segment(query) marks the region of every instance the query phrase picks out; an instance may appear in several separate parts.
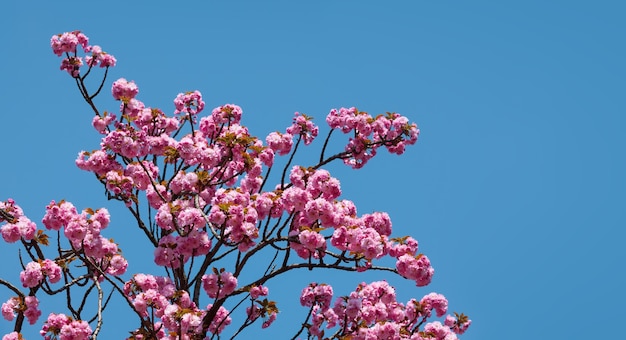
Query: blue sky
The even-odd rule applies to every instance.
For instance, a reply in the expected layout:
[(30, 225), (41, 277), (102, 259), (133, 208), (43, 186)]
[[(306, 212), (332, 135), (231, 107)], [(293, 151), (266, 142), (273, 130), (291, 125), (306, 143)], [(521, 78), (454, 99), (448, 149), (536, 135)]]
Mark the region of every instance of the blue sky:
[[(112, 226), (106, 231), (119, 242), (127, 255), (150, 260), (152, 251), (133, 242), (131, 217), (123, 208), (106, 201), (99, 183), (73, 165), (78, 150), (98, 148), (99, 139), (90, 126), (91, 114), (48, 46), (51, 34), (80, 29), (119, 60), (107, 83), (122, 77), (138, 82), (142, 102), (172, 112), (172, 99), (180, 92), (199, 89), (210, 108), (230, 102), (244, 107), (244, 121), (257, 136), (286, 128), (295, 110), (315, 116), (320, 124), (330, 108), (355, 106), (373, 114), (396, 110), (420, 125), (420, 141), (400, 158), (383, 153), (356, 173), (335, 165), (331, 170), (342, 181), (343, 197), (354, 200), (360, 212), (388, 211), (396, 233), (415, 236), (435, 267), (434, 283), (423, 289), (390, 277), (402, 300), (436, 291), (448, 297), (451, 309), (469, 314), (474, 323), (462, 339), (554, 339), (615, 338), (626, 297), (624, 280), (626, 208), (625, 149), (626, 84), (624, 4), (619, 1), (415, 1), (393, 2), (350, 1), (290, 2), (203, 2), (163, 5), (150, 2), (86, 2), (69, 5), (13, 1), (0, 4), (3, 50), (0, 59), (3, 111), (0, 199), (14, 198), (37, 223), (50, 200), (66, 198), (80, 208), (107, 206), (112, 213)], [(272, 334), (286, 339), (304, 316), (305, 308), (285, 305)], [(304, 271), (278, 282), (275, 290), (295, 301), (305, 283), (320, 278)], [(17, 246), (2, 244), (2, 277), (18, 283)], [(324, 278), (347, 292), (359, 282), (383, 277), (332, 275)], [(117, 109), (107, 92), (96, 101), (105, 110)], [(111, 328), (106, 339), (124, 336), (124, 326)], [(109, 323), (124, 325), (124, 318), (114, 315)], [(9, 332), (9, 323), (1, 321), (0, 333)], [(0, 287), (0, 301), (11, 295)]]

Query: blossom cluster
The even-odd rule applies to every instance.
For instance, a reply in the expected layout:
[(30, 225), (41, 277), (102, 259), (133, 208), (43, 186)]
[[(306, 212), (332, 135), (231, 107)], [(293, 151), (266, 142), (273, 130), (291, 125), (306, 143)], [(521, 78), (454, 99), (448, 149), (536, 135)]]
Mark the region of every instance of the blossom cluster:
[[(124, 293), (135, 309), (148, 324), (153, 322), (152, 316), (156, 316), (162, 320), (153, 324), (153, 329), (158, 330), (154, 336), (158, 339), (192, 339), (193, 335), (202, 334), (202, 323), (207, 311), (210, 311), (213, 305), (209, 304), (204, 310), (199, 309), (186, 291), (176, 290), (175, 286), (169, 278), (154, 276), (146, 274), (137, 274), (124, 284)], [(211, 333), (219, 334), (232, 320), (227, 309), (220, 305), (208, 329)], [(132, 332), (135, 339), (142, 339), (149, 330), (143, 329), (138, 329)]]
[(89, 38), (80, 31), (73, 31), (52, 36), (50, 43), (54, 53), (58, 56), (66, 56), (62, 60), (60, 69), (68, 72), (72, 77), (76, 78), (80, 76), (80, 68), (83, 64), (83, 57), (78, 56), (77, 48), (80, 46), (85, 53), (90, 53), (84, 59), (85, 63), (90, 67), (99, 66), (102, 68), (114, 67), (117, 61), (114, 56), (103, 51), (99, 45), (89, 45)]
[(35, 223), (31, 221), (28, 217), (24, 216), (23, 210), (11, 199), (9, 199), (5, 202), (0, 202), (0, 211), (4, 212), (2, 216), (0, 216), (0, 223), (8, 222), (0, 227), (0, 233), (5, 242), (12, 243), (19, 241), (21, 239), (28, 241), (32, 240), (35, 236), (37, 227)]
[(62, 340), (88, 340), (92, 334), (93, 331), (87, 322), (82, 320), (75, 320), (63, 314), (57, 314), (51, 313), (48, 317), (40, 332), (40, 333), (45, 340), (51, 340), (55, 339)]
[(45, 260), (37, 262), (31, 262), (27, 264), (25, 268), (20, 274), (20, 279), (24, 287), (32, 288), (38, 286), (43, 280), (45, 276), (48, 279), (50, 283), (57, 283), (61, 278), (61, 267), (56, 262), (46, 258)]
[(278, 314), (278, 309), (273, 301), (269, 301), (266, 299), (260, 300), (260, 296), (267, 296), (269, 293), (269, 289), (264, 286), (252, 286), (249, 291), (251, 300), (251, 306), (246, 308), (246, 313), (250, 322), (254, 322), (259, 318), (263, 318), (264, 320), (261, 327), (266, 328), (270, 326), (276, 319)]
[[(83, 254), (89, 258), (89, 262), (98, 266), (99, 272), (93, 273), (102, 280), (100, 272), (118, 276), (125, 273), (128, 265), (126, 259), (122, 256), (117, 244), (101, 235), (101, 231), (109, 226), (110, 220), (110, 214), (106, 208), (102, 208), (95, 211), (89, 209), (85, 209), (79, 214), (77, 210), (72, 203), (66, 201), (56, 202), (53, 200), (46, 208), (46, 212), (42, 221), (45, 227), (49, 230), (58, 230), (63, 229), (63, 234), (69, 241), (74, 250)], [(42, 266), (52, 283), (51, 271)]]
[(34, 296), (27, 296), (23, 298), (19, 297), (13, 297), (1, 305), (1, 311), (2, 315), (5, 320), (11, 321), (15, 318), (15, 313), (22, 313), (27, 319), (31, 325), (35, 324), (40, 316), (41, 316), (41, 312), (38, 307), (39, 305), (39, 300)]
[(344, 159), (344, 163), (354, 168), (361, 168), (376, 154), (378, 147), (383, 146), (391, 153), (400, 155), (404, 153), (406, 146), (415, 144), (418, 138), (420, 131), (415, 123), (409, 124), (408, 119), (397, 113), (388, 113), (374, 117), (365, 112), (359, 111), (354, 107), (350, 108), (342, 108), (338, 110), (334, 109), (328, 114), (326, 120), (331, 128), (340, 130), (344, 133), (354, 132), (354, 136), (350, 139), (345, 151), (349, 152), (349, 156)]
[[(432, 293), (425, 296), (419, 301), (412, 299), (406, 304), (401, 303), (396, 300), (395, 289), (385, 281), (378, 281), (369, 284), (361, 283), (350, 295), (337, 298), (332, 306), (333, 289), (328, 285), (312, 283), (302, 291), (300, 300), (302, 305), (311, 308), (311, 321), (307, 326), (308, 333), (315, 337), (323, 337), (323, 328), (329, 329), (338, 328), (338, 338), (346, 337), (357, 340), (373, 339), (450, 340), (457, 339), (457, 334), (462, 334), (472, 321), (461, 315), (447, 316), (443, 325), (438, 321), (428, 322), (433, 313), (440, 318), (448, 312), (448, 301), (442, 294)], [(420, 331), (419, 326), (425, 323), (424, 329)]]

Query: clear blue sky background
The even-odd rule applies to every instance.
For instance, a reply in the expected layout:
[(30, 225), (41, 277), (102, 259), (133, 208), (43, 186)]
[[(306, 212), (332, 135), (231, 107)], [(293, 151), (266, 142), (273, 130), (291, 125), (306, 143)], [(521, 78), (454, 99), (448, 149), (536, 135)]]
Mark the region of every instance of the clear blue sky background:
[[(286, 128), (295, 110), (316, 116), (320, 124), (331, 107), (354, 106), (374, 114), (389, 111), (404, 113), (421, 126), (420, 142), (400, 158), (383, 154), (357, 173), (335, 166), (346, 198), (356, 201), (360, 214), (377, 210), (390, 212), (397, 235), (413, 234), (437, 270), (432, 285), (424, 289), (393, 279), (402, 300), (436, 291), (448, 296), (451, 310), (468, 313), (475, 323), (463, 339), (622, 339), (621, 321), (626, 300), (624, 275), (626, 211), (625, 63), (626, 7), (621, 1), (324, 1), (315, 2), (283, 1), (199, 2), (175, 5), (128, 1), (55, 3), (7, 1), (0, 4), (2, 48), (0, 55), (2, 115), (1, 133), (0, 200), (12, 196), (39, 225), (45, 206), (52, 199), (66, 198), (80, 208), (108, 206), (114, 216), (106, 235), (115, 238), (130, 258), (150, 261), (152, 252), (134, 239), (129, 213), (105, 201), (99, 182), (73, 165), (78, 150), (98, 148), (99, 139), (90, 126), (91, 114), (48, 46), (51, 34), (78, 29), (119, 59), (108, 84), (121, 76), (138, 82), (141, 101), (172, 113), (172, 101), (178, 92), (199, 89), (210, 107), (233, 102), (244, 108), (244, 121), (258, 136)], [(273, 333), (248, 333), (247, 338), (290, 336), (307, 310), (285, 302)], [(274, 294), (294, 302), (305, 283), (321, 278), (302, 271), (273, 285)], [(19, 283), (15, 246), (2, 244), (1, 276)], [(382, 278), (339, 275), (323, 279), (337, 285), (336, 294), (348, 293), (358, 282)], [(103, 338), (122, 338), (128, 327), (122, 312), (109, 317)], [(107, 92), (97, 102), (103, 110), (117, 109)], [(0, 333), (9, 332), (9, 323), (1, 320)], [(0, 301), (11, 295), (0, 286)]]

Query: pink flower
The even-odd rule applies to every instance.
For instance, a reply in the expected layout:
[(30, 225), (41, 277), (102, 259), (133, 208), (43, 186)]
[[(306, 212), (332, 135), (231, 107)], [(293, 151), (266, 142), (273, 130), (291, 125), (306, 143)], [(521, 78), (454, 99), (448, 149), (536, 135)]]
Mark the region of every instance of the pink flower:
[(88, 38), (84, 34), (79, 31), (74, 31), (55, 35), (51, 37), (50, 43), (54, 53), (58, 56), (60, 56), (64, 53), (75, 53), (78, 45), (80, 45), (84, 50), (88, 48)]
[(8, 334), (7, 334), (2, 337), (2, 340), (21, 340), (23, 339), (20, 333), (16, 332), (12, 332)]
[(61, 267), (54, 261), (48, 259), (44, 259), (46, 260), (42, 261), (41, 266), (42, 271), (48, 279), (50, 283), (55, 283), (59, 281), (61, 277)]
[(337, 198), (341, 195), (340, 182), (335, 178), (331, 177), (330, 173), (326, 170), (317, 170), (311, 174), (308, 180), (307, 189), (313, 197), (321, 197), (330, 202)]
[(325, 239), (321, 234), (314, 231), (308, 230), (303, 230), (298, 234), (298, 238), (300, 242), (300, 244), (310, 251), (313, 252), (324, 247), (325, 243)]
[(16, 309), (19, 307), (20, 303), (20, 299), (17, 297), (12, 297), (4, 303), (2, 304), (1, 309), (1, 313), (4, 319), (8, 321), (12, 321), (14, 318)]
[(142, 161), (142, 163), (135, 162), (128, 165), (124, 171), (124, 175), (131, 178), (136, 188), (140, 190), (147, 190), (148, 186), (151, 186), (153, 182), (158, 176), (158, 168), (151, 162), (146, 161)]
[(92, 152), (81, 151), (78, 155), (76, 162), (77, 167), (83, 170), (91, 171), (100, 176), (105, 174), (110, 171), (115, 170), (122, 170), (122, 165), (115, 160), (115, 154), (109, 154), (105, 151), (101, 150), (97, 150)]
[(277, 313), (270, 313), (268, 318), (263, 322), (262, 327), (263, 329), (267, 328), (275, 321), (277, 317)]
[(115, 66), (116, 62), (116, 58), (113, 56), (103, 51), (100, 46), (96, 45), (90, 47), (89, 51), (92, 53), (92, 55), (85, 57), (87, 65), (91, 67), (99, 65), (103, 68), (107, 67), (111, 67)]
[(110, 221), (110, 215), (107, 208), (98, 208), (93, 214), (90, 218), (91, 226), (99, 231), (105, 229), (108, 225)]
[(268, 288), (264, 286), (255, 286), (250, 289), (250, 295), (252, 299), (258, 299), (259, 296), (267, 296), (269, 292)]
[(174, 101), (176, 109), (174, 114), (180, 114), (178, 113), (189, 114), (195, 116), (203, 110), (205, 104), (203, 100), (200, 92), (196, 90), (196, 91), (178, 94)]
[(128, 266), (126, 259), (120, 255), (114, 255), (109, 262), (109, 266), (107, 268), (106, 272), (112, 275), (117, 276), (123, 275), (125, 273)]
[(103, 150), (108, 150), (128, 158), (141, 157), (147, 155), (150, 150), (150, 145), (147, 138), (147, 134), (141, 130), (137, 130), (131, 127), (124, 125), (118, 125), (116, 130), (111, 131), (103, 138), (102, 142)]
[(417, 286), (424, 286), (429, 284), (434, 273), (434, 269), (430, 266), (430, 262), (427, 256), (423, 255), (418, 255), (416, 257), (406, 254), (399, 257), (396, 263), (396, 267), (399, 274), (409, 279), (415, 280)]
[[(63, 314), (57, 314), (51, 313), (48, 317), (43, 326), (40, 334), (48, 339), (54, 336), (58, 335), (61, 328), (70, 322), (70, 318), (69, 318)], [(47, 335), (49, 334), (51, 335), (48, 338)]]
[(81, 243), (87, 234), (88, 232), (88, 224), (86, 218), (83, 213), (83, 215), (78, 215), (72, 220), (67, 224), (64, 230), (64, 234), (76, 247), (80, 247)]
[[(146, 196), (151, 207), (157, 209), (158, 209), (165, 203), (164, 199), (169, 201), (171, 198), (171, 192), (167, 191), (165, 186), (161, 184), (157, 184), (155, 185), (149, 185), (146, 189)], [(155, 189), (156, 186), (156, 191)]]
[(43, 279), (43, 275), (41, 265), (37, 262), (31, 262), (26, 265), (26, 267), (20, 274), (20, 279), (24, 287), (32, 288), (39, 285)]
[(196, 186), (198, 182), (198, 178), (196, 172), (191, 172), (185, 173), (187, 172), (180, 170), (176, 175), (171, 181), (170, 185), (170, 189), (172, 193), (177, 194), (183, 192), (187, 192), (192, 193), (197, 192)]
[(438, 339), (445, 340), (457, 340), (458, 338), (454, 332), (447, 326), (442, 324), (438, 320), (433, 322), (429, 323), (424, 326), (424, 333), (430, 335), (430, 338), (440, 340)]
[(103, 117), (96, 115), (95, 114), (92, 120), (92, 125), (98, 132), (102, 134), (106, 134), (107, 133), (108, 125), (115, 121), (117, 115), (105, 113)]
[[(235, 124), (239, 124), (242, 116), (242, 110), (239, 106), (232, 104), (226, 104), (216, 108), (212, 110), (211, 118), (215, 124), (224, 124), (228, 123)], [(207, 137), (212, 138), (210, 134), (206, 134)]]
[(135, 97), (138, 93), (138, 88), (136, 84), (132, 81), (128, 81), (124, 78), (120, 78), (112, 84), (112, 94), (114, 99), (122, 101), (126, 103)]
[[(232, 319), (229, 315), (229, 311), (222, 306), (220, 306), (218, 310), (209, 327), (209, 332), (214, 334), (218, 334), (222, 332), (225, 327), (229, 325), (232, 321)], [(213, 305), (209, 304), (206, 309), (209, 310), (211, 309)]]
[(28, 241), (33, 239), (37, 228), (35, 223), (25, 216), (20, 214), (16, 214), (13, 221), (0, 227), (0, 232), (4, 240), (9, 243), (13, 243), (23, 238), (24, 240)]
[(5, 242), (12, 243), (19, 241), (21, 237), (20, 229), (18, 225), (16, 224), (6, 224), (1, 227), (0, 228), (0, 232)]
[(310, 117), (304, 114), (300, 114), (299, 112), (295, 112), (293, 120), (293, 124), (287, 128), (286, 133), (293, 135), (299, 135), (303, 138), (305, 145), (309, 145), (314, 139), (318, 135), (319, 129), (312, 121), (312, 117)]
[(450, 315), (447, 315), (444, 324), (450, 328), (454, 333), (459, 334), (463, 334), (468, 328), (471, 324), (472, 321), (465, 316), (463, 314), (459, 315), (455, 313), (457, 317), (456, 318)]
[(435, 293), (430, 293), (422, 298), (420, 302), (424, 311), (425, 316), (430, 317), (433, 309), (436, 311), (436, 316), (440, 317), (446, 314), (448, 306), (448, 301), (443, 295)]
[(230, 273), (225, 271), (223, 271), (218, 275), (214, 273), (207, 275), (203, 275), (202, 279), (203, 287), (205, 291), (210, 298), (222, 298), (232, 293), (236, 289), (237, 285), (237, 278)]
[(288, 154), (291, 150), (293, 143), (293, 136), (288, 133), (282, 134), (278, 132), (271, 132), (266, 138), (266, 142), (269, 148), (274, 152), (280, 155), (284, 155)]
[(72, 57), (74, 56), (63, 59), (61, 63), (60, 70), (67, 71), (71, 76), (75, 78), (79, 76), (80, 74), (80, 68), (83, 64), (82, 57)]
[(25, 297), (25, 303), (26, 309), (24, 312), (25, 317), (26, 317), (31, 325), (35, 324), (42, 313), (41, 312), (38, 308), (38, 303), (39, 303), (36, 297), (34, 296), (29, 296)]
[(92, 334), (92, 330), (87, 322), (79, 320), (76, 320), (62, 326), (59, 333), (59, 340), (88, 340)]
[(398, 258), (404, 254), (415, 255), (418, 249), (418, 244), (417, 240), (416, 240), (411, 237), (405, 237), (397, 239), (393, 239), (391, 240), (399, 243), (390, 243), (389, 254), (390, 256)]
[(179, 236), (176, 238), (177, 242), (177, 250), (184, 256), (188, 257), (195, 256), (199, 256), (208, 254), (211, 249), (211, 241), (208, 236), (206, 232), (193, 229), (188, 233), (184, 236)]
[(330, 308), (333, 292), (332, 286), (325, 284), (310, 283), (309, 286), (303, 289), (300, 298), (300, 302), (302, 306), (309, 307), (313, 306), (315, 304), (319, 305), (323, 309)]
[(390, 218), (388, 214), (383, 212), (375, 212), (372, 214), (367, 214), (363, 215), (361, 219), (362, 219), (365, 225), (376, 230), (380, 235), (384, 235), (389, 236), (392, 230), (392, 226)]
[[(162, 238), (159, 242), (159, 246), (155, 249), (154, 254), (154, 260), (157, 265), (162, 266), (173, 268), (177, 268), (182, 265), (181, 260), (181, 255), (177, 249), (177, 241), (174, 235), (170, 234)], [(188, 260), (188, 256), (182, 258), (183, 262)]]

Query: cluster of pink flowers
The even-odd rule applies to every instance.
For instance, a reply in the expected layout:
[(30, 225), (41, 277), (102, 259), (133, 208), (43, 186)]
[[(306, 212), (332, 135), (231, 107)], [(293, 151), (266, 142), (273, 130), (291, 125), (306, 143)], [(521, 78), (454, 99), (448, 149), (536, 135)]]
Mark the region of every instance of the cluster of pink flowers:
[(419, 135), (419, 130), (416, 124), (409, 124), (407, 118), (397, 113), (389, 113), (375, 117), (370, 116), (367, 112), (359, 111), (353, 107), (348, 109), (344, 108), (331, 110), (326, 119), (327, 122), (331, 128), (340, 130), (344, 133), (354, 132), (354, 137), (351, 137), (345, 151), (349, 153), (348, 157), (344, 158), (344, 163), (354, 168), (360, 168), (364, 166), (368, 160), (375, 156), (377, 148), (381, 146), (385, 146), (389, 152), (400, 155), (404, 152), (406, 145), (412, 145), (416, 143)]
[(219, 299), (229, 295), (236, 289), (238, 281), (236, 277), (232, 275), (232, 273), (223, 270), (218, 274), (216, 269), (214, 273), (207, 275), (203, 275), (202, 278), (203, 287), (208, 296), (211, 298)]
[(468, 317), (462, 314), (455, 313), (455, 316), (448, 315), (445, 320), (444, 324), (450, 328), (454, 333), (458, 334), (462, 334), (468, 329), (472, 322)]
[(293, 120), (293, 124), (285, 130), (289, 134), (294, 136), (299, 135), (303, 138), (305, 145), (310, 145), (318, 134), (319, 128), (312, 121), (312, 117), (302, 114), (295, 112)]
[(173, 114), (178, 114), (182, 113), (192, 115), (190, 116), (195, 116), (203, 110), (205, 104), (203, 100), (200, 92), (196, 90), (196, 91), (189, 92), (182, 94), (182, 93), (177, 96), (174, 101), (176, 109)]
[(22, 340), (24, 339), (20, 333), (16, 332), (12, 332), (8, 334), (7, 334), (2, 337), (2, 340)]
[(128, 81), (124, 78), (120, 78), (112, 84), (112, 95), (115, 100), (119, 100), (127, 104), (133, 99), (137, 96), (139, 90), (136, 84), (132, 81)]
[(43, 280), (46, 276), (50, 283), (55, 283), (59, 281), (61, 277), (61, 267), (55, 262), (46, 258), (45, 260), (37, 262), (31, 262), (27, 264), (25, 268), (20, 274), (20, 279), (24, 287), (32, 288), (38, 286)]
[[(137, 274), (124, 284), (124, 292), (133, 305), (136, 311), (149, 323), (154, 322), (153, 315), (162, 320), (153, 325), (155, 330), (159, 330), (156, 335), (157, 339), (191, 339), (191, 335), (201, 334), (203, 318), (213, 305), (208, 305), (205, 310), (199, 309), (191, 299), (187, 291), (177, 291), (171, 280), (166, 277), (157, 277), (145, 274)], [(218, 335), (231, 321), (228, 310), (220, 306), (216, 312), (216, 316), (209, 327), (209, 331)], [(143, 330), (139, 329), (133, 332), (135, 338), (142, 338)], [(225, 289), (230, 289), (230, 286), (225, 286)], [(224, 280), (230, 282), (230, 278)], [(236, 279), (234, 285), (236, 286)]]
[(249, 322), (253, 322), (260, 318), (264, 320), (261, 326), (263, 328), (267, 328), (276, 320), (278, 313), (275, 303), (271, 302), (266, 299), (260, 300), (260, 296), (267, 296), (269, 293), (269, 289), (264, 286), (252, 286), (249, 291), (251, 300), (251, 306), (246, 308), (246, 313)]
[(24, 216), (22, 209), (11, 199), (10, 199), (5, 202), (0, 202), (0, 209), (11, 215), (12, 219), (8, 221), (5, 217), (0, 217), (0, 222), (9, 222), (0, 227), (0, 233), (5, 242), (12, 243), (16, 242), (22, 239), (26, 241), (30, 241), (35, 237), (35, 233), (37, 228), (35, 223), (31, 221), (28, 217)]
[[(360, 340), (371, 339), (453, 340), (457, 338), (456, 334), (462, 334), (472, 321), (463, 316), (452, 317), (448, 314), (444, 326), (438, 321), (427, 322), (432, 315), (432, 310), (439, 318), (447, 313), (448, 302), (443, 295), (432, 293), (425, 296), (419, 301), (412, 299), (405, 305), (397, 301), (395, 291), (386, 281), (379, 281), (369, 284), (361, 283), (355, 291), (346, 296), (336, 299), (334, 305), (331, 305), (333, 294), (332, 288), (327, 285), (313, 283), (303, 290), (300, 299), (302, 306), (311, 307), (311, 322), (306, 326), (310, 336), (321, 337), (324, 324), (326, 329), (339, 328), (337, 336)], [(425, 323), (424, 330), (420, 330), (419, 326)]]
[(66, 55), (62, 60), (60, 69), (68, 72), (73, 77), (79, 77), (80, 73), (80, 68), (83, 64), (83, 58), (76, 55), (78, 46), (82, 48), (85, 53), (92, 53), (84, 58), (90, 68), (94, 66), (99, 66), (103, 68), (113, 67), (116, 63), (115, 57), (103, 51), (100, 46), (95, 45), (93, 46), (89, 45), (89, 38), (79, 31), (74, 31), (52, 36), (50, 43), (54, 53), (58, 56)]
[(35, 324), (40, 316), (41, 316), (41, 312), (38, 307), (39, 303), (38, 299), (34, 296), (27, 296), (23, 299), (19, 297), (13, 297), (4, 303), (2, 305), (1, 309), (2, 315), (5, 320), (11, 321), (15, 318), (15, 313), (22, 313), (27, 319), (31, 325)]
[(275, 153), (282, 156), (290, 153), (293, 145), (293, 136), (288, 133), (271, 132), (266, 138), (266, 142), (269, 148)]
[(48, 317), (40, 332), (40, 333), (45, 340), (52, 340), (56, 339), (61, 340), (88, 340), (92, 334), (92, 329), (86, 321), (79, 320), (75, 320), (63, 314), (57, 314), (51, 313)]
[(99, 66), (102, 68), (110, 67), (114, 67), (117, 61), (115, 57), (103, 51), (100, 46), (94, 45), (87, 49), (86, 48), (86, 52), (90, 52), (92, 54), (85, 57), (86, 64), (91, 67), (95, 66)]
[[(92, 262), (98, 264), (101, 270), (112, 275), (121, 275), (125, 272), (128, 265), (126, 260), (121, 255), (117, 244), (102, 236), (100, 232), (109, 225), (110, 220), (110, 216), (106, 208), (102, 208), (95, 211), (88, 209), (84, 210), (79, 215), (76, 209), (70, 202), (62, 201), (58, 203), (51, 201), (47, 208), (42, 222), (47, 229), (52, 230), (59, 230), (63, 228), (63, 233), (68, 239), (72, 245), (76, 250), (80, 250), (87, 256), (91, 258)], [(44, 270), (52, 282), (50, 277), (52, 270)]]

